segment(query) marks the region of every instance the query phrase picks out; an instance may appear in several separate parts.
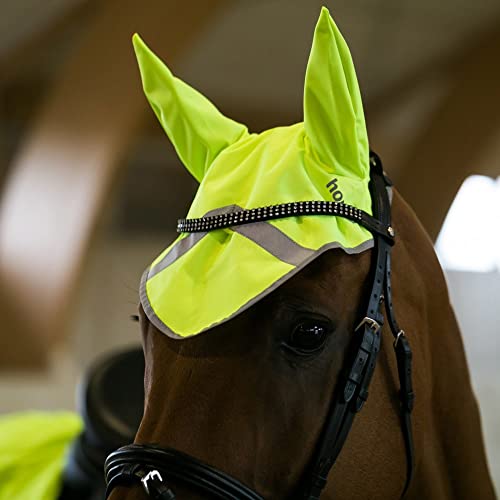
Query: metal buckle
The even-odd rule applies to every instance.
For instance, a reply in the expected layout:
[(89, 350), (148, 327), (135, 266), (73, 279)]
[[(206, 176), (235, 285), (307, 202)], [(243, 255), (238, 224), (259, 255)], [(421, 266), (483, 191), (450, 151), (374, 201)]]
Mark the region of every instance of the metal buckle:
[(405, 334), (404, 330), (401, 329), (398, 333), (395, 340), (393, 344), (394, 348), (396, 348), (400, 337), (404, 337), (405, 335)]
[(146, 475), (140, 479), (143, 486), (144, 489), (149, 496), (150, 494), (148, 482), (155, 479), (161, 481), (159, 482), (163, 482), (162, 476), (161, 475), (158, 470), (153, 470), (149, 472)]
[(377, 321), (372, 318), (368, 317), (364, 317), (362, 320), (355, 329), (355, 331), (358, 331), (363, 325), (368, 324), (368, 325), (375, 333), (379, 331), (381, 328), (381, 326)]

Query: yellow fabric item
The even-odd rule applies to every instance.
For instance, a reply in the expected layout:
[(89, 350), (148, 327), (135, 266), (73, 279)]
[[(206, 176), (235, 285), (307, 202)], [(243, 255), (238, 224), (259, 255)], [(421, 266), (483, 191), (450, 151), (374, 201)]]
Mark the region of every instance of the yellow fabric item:
[[(248, 209), (267, 205), (310, 200), (342, 201), (371, 213), (371, 200), (368, 188), (369, 174), (369, 149), (362, 104), (354, 68), (348, 48), (327, 9), (323, 7), (316, 28), (305, 78), (304, 101), (304, 123), (271, 129), (259, 134), (249, 133), (246, 127), (225, 117), (202, 95), (172, 75), (169, 69), (157, 58), (136, 34), (133, 40), (146, 96), (184, 164), (201, 184), (188, 214), (188, 218), (199, 218), (216, 209), (233, 210), (237, 207)], [(340, 247), (351, 253), (362, 251), (372, 245), (372, 235), (360, 226), (344, 219), (325, 216), (310, 216), (255, 223), (252, 237), (235, 228), (213, 231), (201, 236), (183, 235), (161, 254), (144, 274), (141, 286), (141, 301), (150, 320), (165, 333), (177, 339), (198, 334), (233, 317), (274, 289), (327, 249)]]
[(82, 422), (78, 415), (68, 412), (47, 413), (37, 412), (29, 412), (6, 415), (0, 417), (0, 500), (55, 500), (59, 496), (65, 454), (68, 446), (82, 430)]

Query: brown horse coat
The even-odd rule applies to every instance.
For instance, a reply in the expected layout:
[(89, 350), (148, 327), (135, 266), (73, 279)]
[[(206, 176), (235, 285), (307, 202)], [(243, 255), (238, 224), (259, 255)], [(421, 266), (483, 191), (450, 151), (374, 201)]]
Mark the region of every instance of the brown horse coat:
[[(142, 327), (146, 360), (146, 390), (145, 413), (136, 439), (136, 443), (155, 443), (184, 451), (232, 475), (270, 499), (289, 499), (300, 479), (317, 443), (347, 347), (355, 325), (361, 319), (367, 299), (370, 251), (351, 257), (338, 249), (326, 253), (268, 297), (238, 317), (207, 334), (181, 341), (173, 340), (162, 334), (142, 315)], [(472, 389), (461, 337), (450, 303), (444, 278), (430, 241), (414, 214), (395, 191), (392, 212), (397, 237), (392, 259), (394, 304), (399, 323), (406, 332), (413, 350), (413, 376), (416, 399), (413, 416), (416, 462), (415, 475), (405, 499), (495, 499), (486, 461), (478, 409)], [(398, 381), (390, 331), (384, 326), (382, 347), (366, 405), (358, 415), (344, 447), (332, 471), (322, 498), (388, 500), (400, 498), (406, 475), (406, 459), (399, 418)], [(280, 340), (297, 317), (303, 315), (329, 318), (334, 330), (320, 355), (303, 359), (288, 355), (280, 348)], [(110, 498), (130, 500), (146, 498), (140, 487), (130, 489), (117, 488)], [(170, 484), (179, 499), (203, 498), (174, 484)]]

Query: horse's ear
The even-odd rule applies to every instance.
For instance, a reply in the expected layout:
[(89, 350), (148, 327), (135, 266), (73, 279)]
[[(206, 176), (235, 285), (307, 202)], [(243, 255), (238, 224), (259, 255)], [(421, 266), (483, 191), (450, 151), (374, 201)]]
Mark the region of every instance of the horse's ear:
[(315, 29), (312, 47), (306, 71), (304, 94), (304, 122), (306, 134), (314, 150), (321, 161), (335, 168), (337, 172), (365, 177), (368, 167), (368, 142), (362, 102), (354, 67), (348, 47), (327, 9), (323, 7)]
[(164, 63), (149, 49), (136, 33), (133, 37), (133, 43), (141, 74), (144, 91), (151, 106), (185, 166), (200, 183), (208, 168), (219, 153), (247, 133), (246, 127), (222, 115), (210, 101), (194, 89), (174, 76)]

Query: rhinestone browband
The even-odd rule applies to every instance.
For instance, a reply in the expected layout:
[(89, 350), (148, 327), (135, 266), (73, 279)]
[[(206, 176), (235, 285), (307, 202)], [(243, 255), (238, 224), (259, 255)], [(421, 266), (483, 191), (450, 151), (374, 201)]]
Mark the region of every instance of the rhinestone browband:
[(384, 225), (367, 213), (360, 209), (340, 202), (320, 201), (301, 201), (249, 209), (242, 209), (217, 215), (191, 219), (178, 219), (177, 232), (184, 233), (205, 232), (251, 223), (298, 216), (323, 215), (338, 216), (356, 222), (372, 232), (377, 233), (392, 241), (394, 236), (394, 230), (389, 226)]

